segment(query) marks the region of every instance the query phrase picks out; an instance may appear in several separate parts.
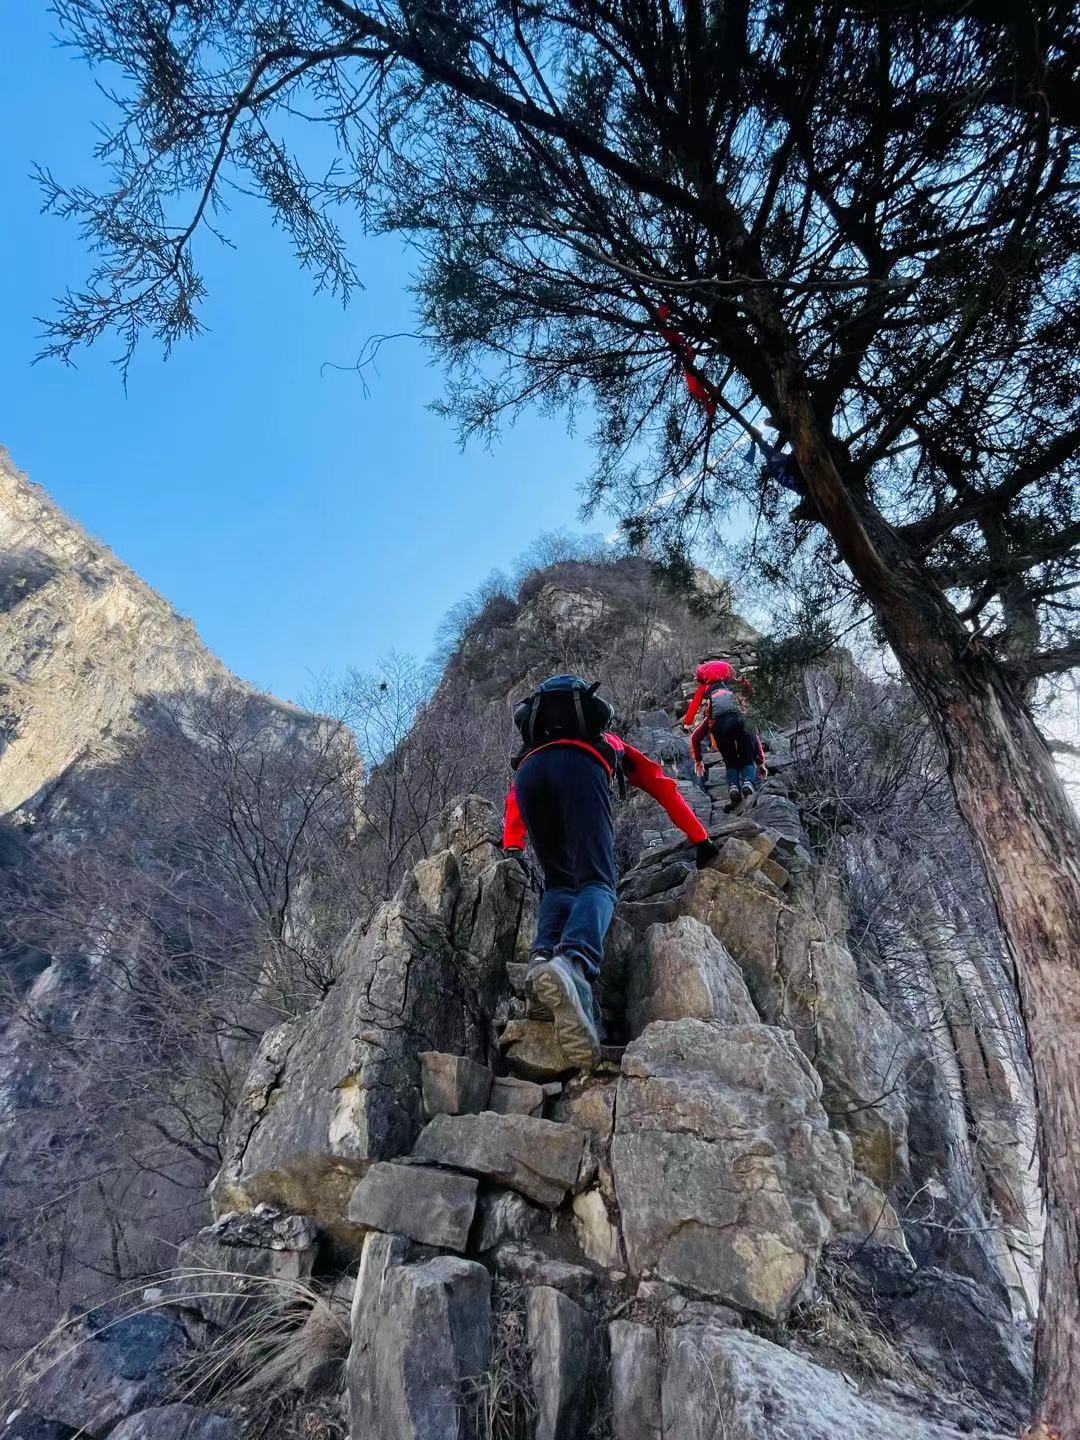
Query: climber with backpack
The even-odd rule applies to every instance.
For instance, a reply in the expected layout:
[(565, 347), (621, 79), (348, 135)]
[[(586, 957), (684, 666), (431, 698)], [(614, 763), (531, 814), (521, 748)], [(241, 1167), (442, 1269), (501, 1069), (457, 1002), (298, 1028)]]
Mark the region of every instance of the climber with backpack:
[(568, 1062), (586, 1069), (598, 1062), (600, 1040), (591, 982), (599, 972), (605, 938), (616, 903), (616, 874), (611, 789), (624, 796), (627, 782), (651, 795), (695, 846), (698, 868), (706, 866), (719, 850), (661, 766), (611, 732), (614, 710), (596, 694), (598, 686), (570, 674), (551, 677), (515, 707), (514, 719), (524, 744), (510, 763), (515, 775), (506, 800), (503, 840), (505, 853), (520, 856), (528, 839), (544, 875), (544, 890), (526, 978), (526, 995), (552, 1013), (560, 1046)]
[(759, 736), (747, 727), (741, 698), (736, 696), (733, 686), (740, 685), (746, 695), (750, 693), (749, 681), (737, 678), (731, 665), (724, 661), (709, 661), (699, 666), (696, 675), (699, 685), (684, 717), (684, 727), (692, 725), (699, 709), (704, 705), (704, 717), (691, 734), (690, 747), (696, 775), (703, 777), (705, 770), (701, 747), (707, 737), (724, 760), (731, 808), (754, 794), (756, 781), (768, 776), (764, 749)]
[(729, 690), (734, 686), (738, 686), (747, 700), (753, 692), (749, 678), (736, 676), (733, 666), (727, 661), (720, 659), (705, 660), (698, 666), (695, 676), (698, 685), (682, 721), (683, 728), (688, 731), (692, 730), (697, 712), (711, 690), (718, 686), (726, 686)]

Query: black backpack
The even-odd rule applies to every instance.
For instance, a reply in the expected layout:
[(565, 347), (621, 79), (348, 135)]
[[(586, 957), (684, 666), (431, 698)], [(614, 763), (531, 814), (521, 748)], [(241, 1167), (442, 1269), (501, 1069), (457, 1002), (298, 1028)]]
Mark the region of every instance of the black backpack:
[(727, 684), (719, 683), (708, 692), (705, 699), (706, 714), (710, 730), (714, 721), (723, 717), (734, 716), (741, 717), (743, 712), (739, 701)]
[(627, 790), (622, 752), (604, 738), (604, 731), (612, 725), (614, 718), (613, 708), (595, 695), (600, 682), (588, 683), (576, 676), (563, 675), (550, 678), (514, 707), (514, 720), (524, 742), (522, 750), (511, 759), (511, 769), (515, 772), (524, 759), (536, 748), (559, 740), (582, 739), (607, 763), (612, 782), (620, 798), (625, 799)]
[(614, 714), (611, 706), (596, 695), (600, 681), (590, 685), (581, 678), (570, 675), (560, 675), (549, 678), (514, 708), (514, 720), (527, 750), (562, 739), (599, 740), (605, 730), (613, 724)]

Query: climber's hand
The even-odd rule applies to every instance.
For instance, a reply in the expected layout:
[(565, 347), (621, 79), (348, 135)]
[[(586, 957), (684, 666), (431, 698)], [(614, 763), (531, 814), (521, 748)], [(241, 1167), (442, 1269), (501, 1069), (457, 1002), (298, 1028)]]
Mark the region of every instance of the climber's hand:
[(758, 765), (757, 770), (757, 777), (762, 780), (766, 779), (769, 774), (768, 766), (763, 763)]
[(706, 768), (703, 761), (697, 761), (694, 765), (694, 769), (695, 773), (699, 778), (703, 778), (705, 776)]
[(720, 854), (720, 847), (712, 840), (707, 838), (696, 845), (696, 865), (699, 870), (705, 868)]

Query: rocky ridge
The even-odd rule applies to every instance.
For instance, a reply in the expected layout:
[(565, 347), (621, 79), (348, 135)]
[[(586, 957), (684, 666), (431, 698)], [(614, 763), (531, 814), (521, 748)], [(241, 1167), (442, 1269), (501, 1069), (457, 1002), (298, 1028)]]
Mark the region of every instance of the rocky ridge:
[[(236, 1110), (213, 1193), (220, 1220), (191, 1244), (213, 1268), (254, 1277), (310, 1274), (312, 1265), (355, 1271), (344, 1385), (353, 1440), (487, 1440), (484, 1395), (523, 1387), (515, 1435), (567, 1440), (601, 1432), (622, 1440), (670, 1436), (790, 1440), (945, 1440), (1002, 1433), (1023, 1417), (1031, 1357), (991, 1247), (977, 1276), (922, 1262), (902, 1204), (927, 1161), (917, 1150), (925, 1038), (889, 1014), (864, 986), (844, 938), (842, 891), (815, 867), (789, 781), (790, 747), (774, 737), (771, 781), (734, 815), (711, 786), (691, 796), (722, 850), (713, 867), (699, 872), (681, 838), (654, 831), (624, 884), (599, 989), (612, 1039), (593, 1075), (568, 1070), (548, 1021), (530, 1013), (520, 987), (537, 898), (522, 867), (501, 855), (495, 811), (476, 796), (452, 806), (437, 845), (365, 931), (348, 939), (340, 981), (318, 1011), (265, 1037)], [(89, 1414), (51, 1414), (45, 1399), (58, 1389), (55, 1363), (25, 1406), (44, 1421), (89, 1424)], [(686, 743), (659, 714), (649, 716), (654, 753)], [(185, 1313), (221, 1332), (222, 1316), (195, 1295)]]
[[(251, 1419), (224, 1387), (193, 1402), (187, 1376), (287, 1295), (303, 1297), (302, 1358), (276, 1382), (281, 1396), (320, 1395), (317, 1423), (361, 1440), (563, 1440), (684, 1436), (932, 1440), (1015, 1431), (1030, 1383), (1027, 1326), (1038, 1233), (1024, 1157), (1031, 1106), (989, 960), (969, 943), (974, 923), (935, 875), (927, 883), (953, 949), (910, 936), (924, 988), (897, 996), (849, 939), (846, 886), (816, 859), (796, 792), (801, 730), (770, 735), (772, 777), (757, 798), (732, 815), (714, 764), (703, 788), (693, 780), (685, 735), (672, 724), (674, 676), (689, 673), (674, 619), (560, 575), (504, 620), (497, 667), (487, 672), (482, 636), (461, 656), (462, 678), (500, 703), (561, 656), (584, 666), (637, 652), (624, 641), (632, 621), (657, 648), (656, 663), (604, 677), (613, 693), (655, 695), (628, 738), (666, 764), (722, 849), (714, 867), (699, 873), (678, 832), (646, 829), (623, 885), (598, 988), (610, 1039), (594, 1075), (569, 1071), (546, 1019), (530, 1013), (521, 986), (537, 901), (534, 876), (500, 852), (498, 814), (479, 796), (453, 804), (430, 851), (366, 926), (356, 926), (339, 950), (334, 987), (317, 1009), (267, 1031), (242, 1082), (211, 1191), (216, 1220), (181, 1245), (173, 1275), (130, 1301), (75, 1319), (34, 1355), (2, 1440), (71, 1440), (76, 1431), (131, 1440), (234, 1440)], [(73, 585), (110, 590), (117, 562), (57, 539), (59, 588), (16, 574), (15, 634), (41, 634), (40, 666), (25, 646), (23, 697), (51, 710), (49, 636), (23, 617), (65, 615), (55, 634), (73, 636), (105, 611), (66, 609)], [(138, 636), (173, 635), (133, 665), (153, 693), (219, 667), (192, 650), (163, 603)], [(19, 795), (36, 775), (62, 797), (73, 749), (70, 743), (42, 758), (13, 746)], [(86, 733), (107, 750), (115, 693), (137, 694), (122, 664)], [(66, 686), (78, 683), (79, 645), (62, 641)], [(104, 638), (124, 649), (133, 637), (110, 621)], [(753, 631), (737, 625), (730, 648), (753, 647)], [(879, 838), (874, 862), (887, 872), (891, 859)]]

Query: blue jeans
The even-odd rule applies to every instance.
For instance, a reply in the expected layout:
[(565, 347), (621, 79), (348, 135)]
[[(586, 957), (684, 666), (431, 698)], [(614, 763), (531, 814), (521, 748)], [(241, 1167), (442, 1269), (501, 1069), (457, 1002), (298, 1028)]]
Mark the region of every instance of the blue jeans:
[(757, 774), (757, 764), (748, 764), (741, 767), (726, 766), (726, 780), (730, 789), (741, 789), (743, 784), (748, 783), (754, 784)]
[(545, 887), (539, 910), (537, 931), (532, 953), (550, 954), (555, 952), (579, 958), (590, 976), (595, 977), (599, 972), (599, 963), (603, 955), (603, 942), (611, 920), (616, 901), (615, 891), (603, 884), (588, 884), (577, 890)]
[(555, 745), (537, 752), (524, 760), (513, 783), (534, 853), (544, 873), (544, 889), (533, 952), (559, 953), (578, 958), (591, 976), (598, 974), (606, 934), (616, 904), (614, 840), (609, 779), (601, 760), (576, 745)]

